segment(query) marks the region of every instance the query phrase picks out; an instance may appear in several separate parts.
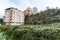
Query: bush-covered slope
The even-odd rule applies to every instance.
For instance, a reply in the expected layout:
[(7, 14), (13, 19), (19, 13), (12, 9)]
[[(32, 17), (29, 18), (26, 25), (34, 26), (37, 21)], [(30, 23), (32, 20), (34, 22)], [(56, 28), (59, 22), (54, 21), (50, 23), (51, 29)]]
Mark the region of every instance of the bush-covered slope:
[(19, 26), (0, 26), (0, 32), (3, 32), (4, 35), (6, 35), (6, 40), (60, 40), (60, 23), (56, 24), (52, 24), (46, 25), (31, 25)]

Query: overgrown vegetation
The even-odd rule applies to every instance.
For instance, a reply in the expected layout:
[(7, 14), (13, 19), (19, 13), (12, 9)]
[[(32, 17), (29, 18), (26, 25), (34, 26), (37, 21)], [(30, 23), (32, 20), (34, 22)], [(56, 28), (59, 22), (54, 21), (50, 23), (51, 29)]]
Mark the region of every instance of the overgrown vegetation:
[(0, 19), (0, 24), (3, 24), (3, 19)]
[(6, 40), (60, 40), (60, 23), (56, 23), (54, 24), (42, 25), (30, 25), (18, 26), (6, 26), (4, 25), (0, 26), (0, 32), (3, 32), (4, 35), (6, 35)]
[[(31, 24), (35, 25), (46, 24), (54, 23), (55, 22), (60, 22), (60, 13), (60, 9), (54, 8), (50, 9), (47, 9), (36, 14), (33, 14), (29, 16), (30, 15), (26, 15), (25, 18), (25, 24)], [(59, 20), (59, 21), (58, 21), (58, 20)]]

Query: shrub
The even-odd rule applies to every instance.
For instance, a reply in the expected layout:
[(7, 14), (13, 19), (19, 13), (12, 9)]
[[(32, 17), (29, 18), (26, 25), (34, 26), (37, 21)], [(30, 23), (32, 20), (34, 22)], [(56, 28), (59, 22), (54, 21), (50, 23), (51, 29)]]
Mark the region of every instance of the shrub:
[[(7, 35), (6, 38), (6, 40), (60, 40), (60, 30), (55, 28), (56, 29), (47, 29), (49, 28), (44, 29), (40, 30), (42, 29), (37, 30), (33, 28), (27, 27), (21, 27), (23, 28), (19, 27), (15, 26), (16, 27), (8, 27), (8, 29), (2, 32), (5, 32), (5, 35)], [(7, 28), (7, 27), (1, 30), (1, 31)]]

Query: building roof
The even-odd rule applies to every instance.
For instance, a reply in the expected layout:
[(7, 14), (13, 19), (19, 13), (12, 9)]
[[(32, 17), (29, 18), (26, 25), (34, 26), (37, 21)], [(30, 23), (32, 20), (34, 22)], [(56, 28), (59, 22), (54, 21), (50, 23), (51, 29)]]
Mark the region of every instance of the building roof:
[(17, 8), (11, 7), (4, 10), (8, 10), (13, 9), (20, 11), (21, 13), (22, 11)]
[(14, 8), (12, 7), (8, 8), (4, 10), (9, 10)]

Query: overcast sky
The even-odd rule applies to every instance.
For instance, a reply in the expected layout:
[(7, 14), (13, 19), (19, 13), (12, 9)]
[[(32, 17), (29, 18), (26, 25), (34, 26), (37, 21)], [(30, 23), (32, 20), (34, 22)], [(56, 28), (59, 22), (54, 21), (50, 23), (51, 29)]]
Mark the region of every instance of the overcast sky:
[(4, 9), (11, 7), (13, 7), (18, 8), (18, 9), (23, 11), (24, 10), (28, 7), (32, 7), (30, 8), (36, 7), (40, 10), (43, 10), (47, 8), (45, 7), (56, 8), (54, 7), (59, 7), (60, 9), (60, 0), (0, 0), (0, 18), (2, 18), (4, 14)]

